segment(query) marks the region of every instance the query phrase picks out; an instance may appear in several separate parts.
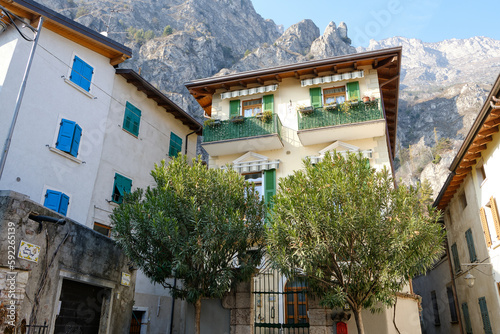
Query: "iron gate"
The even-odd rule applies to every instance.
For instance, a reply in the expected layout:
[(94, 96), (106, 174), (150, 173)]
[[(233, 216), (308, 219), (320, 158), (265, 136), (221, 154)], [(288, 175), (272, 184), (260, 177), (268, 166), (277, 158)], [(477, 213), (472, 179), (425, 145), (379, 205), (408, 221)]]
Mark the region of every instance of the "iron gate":
[(266, 261), (254, 278), (254, 285), (253, 289), (254, 299), (254, 312), (255, 316), (254, 321), (255, 334), (309, 334), (309, 329), (308, 308), (307, 287), (304, 281), (297, 278), (293, 279), (288, 279), (279, 271), (271, 267), (270, 261)]

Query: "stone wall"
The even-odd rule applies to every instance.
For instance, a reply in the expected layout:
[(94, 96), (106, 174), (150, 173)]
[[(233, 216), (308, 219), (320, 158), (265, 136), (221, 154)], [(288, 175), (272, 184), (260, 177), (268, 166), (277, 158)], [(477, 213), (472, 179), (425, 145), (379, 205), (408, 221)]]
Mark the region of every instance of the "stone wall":
[[(27, 196), (11, 191), (0, 191), (0, 333), (13, 333), (14, 326), (23, 334), (27, 324), (41, 325), (45, 323), (49, 325), (49, 332), (53, 331), (60, 305), (59, 300), (64, 279), (104, 288), (107, 292), (102, 298), (102, 307), (98, 309), (87, 308), (78, 310), (79, 314), (85, 312), (91, 317), (100, 311), (99, 333), (126, 333), (130, 325), (134, 294), (135, 278), (135, 271), (131, 271), (128, 259), (112, 240), (82, 225), (56, 213), (30, 200)], [(39, 223), (29, 218), (30, 214), (47, 216), (64, 220), (64, 225), (46, 221)], [(130, 286), (122, 285), (122, 273), (130, 274)], [(33, 245), (20, 255), (19, 250), (23, 242)], [(31, 255), (26, 251), (31, 249)]]

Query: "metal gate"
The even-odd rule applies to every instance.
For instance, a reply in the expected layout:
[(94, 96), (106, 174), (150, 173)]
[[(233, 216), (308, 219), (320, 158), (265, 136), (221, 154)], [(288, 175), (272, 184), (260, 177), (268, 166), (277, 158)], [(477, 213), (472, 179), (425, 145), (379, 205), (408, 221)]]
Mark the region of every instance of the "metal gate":
[(253, 289), (254, 299), (254, 312), (255, 316), (254, 321), (255, 334), (309, 334), (309, 329), (307, 287), (304, 281), (298, 278), (288, 279), (277, 270), (272, 268), (269, 261), (266, 261), (254, 278), (254, 285)]

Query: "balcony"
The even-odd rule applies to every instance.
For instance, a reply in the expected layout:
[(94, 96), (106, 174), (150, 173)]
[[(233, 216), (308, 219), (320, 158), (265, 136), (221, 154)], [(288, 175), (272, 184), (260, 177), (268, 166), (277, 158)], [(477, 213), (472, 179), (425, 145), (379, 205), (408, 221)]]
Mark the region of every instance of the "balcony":
[(334, 109), (318, 108), (308, 115), (303, 115), (298, 112), (298, 136), (304, 146), (332, 142), (338, 140), (352, 140), (384, 136), (386, 127), (381, 106), (380, 105), (380, 100), (370, 102), (366, 103), (359, 101), (357, 106), (351, 106), (347, 108), (343, 105), (338, 106)]
[(210, 125), (205, 126), (203, 132), (203, 140), (202, 147), (212, 156), (227, 155), (252, 151), (262, 151), (283, 148), (281, 137), (282, 124), (277, 114), (273, 114), (272, 118), (266, 122), (261, 117), (249, 117), (243, 118), (240, 123), (232, 120), (217, 121)]

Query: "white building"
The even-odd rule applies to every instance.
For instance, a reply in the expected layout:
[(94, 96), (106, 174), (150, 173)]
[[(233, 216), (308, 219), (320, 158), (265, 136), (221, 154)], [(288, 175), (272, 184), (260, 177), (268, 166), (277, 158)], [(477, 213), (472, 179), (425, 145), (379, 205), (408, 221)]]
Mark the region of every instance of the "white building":
[[(22, 33), (31, 40), (35, 34), (21, 20), (27, 19), (36, 29), (41, 16), (43, 21), (22, 101), (8, 151), (1, 155), (6, 164), (0, 175), (0, 189), (11, 190), (27, 195), (35, 201), (105, 235), (109, 235), (110, 225), (109, 213), (121, 202), (124, 193), (139, 187), (144, 188), (153, 183), (150, 173), (156, 163), (182, 152), (192, 159), (196, 154), (197, 138), (202, 128), (200, 124), (134, 71), (125, 69), (116, 69), (116, 65), (131, 57), (131, 50), (33, 1), (0, 1), (2, 13), (10, 13), (21, 33), (16, 30), (6, 15), (0, 17), (5, 24), (0, 27), (0, 135), (2, 144), (7, 141), (16, 106), (16, 100), (33, 43), (24, 39)], [(167, 290), (153, 285), (139, 272), (137, 276), (135, 310), (142, 324), (140, 333), (165, 333), (170, 324), (172, 301)], [(177, 312), (184, 317), (187, 305), (179, 303), (184, 308)]]

